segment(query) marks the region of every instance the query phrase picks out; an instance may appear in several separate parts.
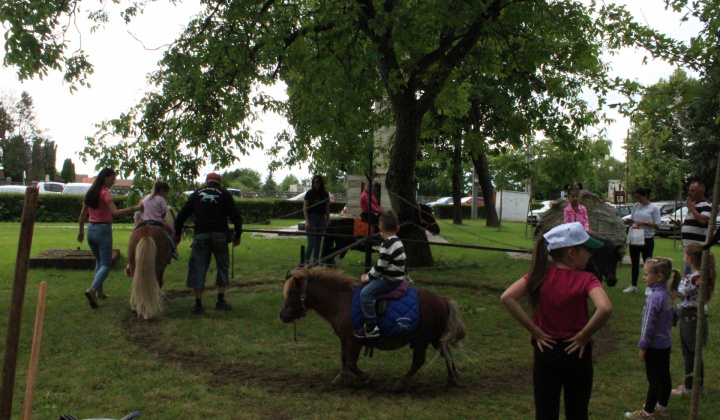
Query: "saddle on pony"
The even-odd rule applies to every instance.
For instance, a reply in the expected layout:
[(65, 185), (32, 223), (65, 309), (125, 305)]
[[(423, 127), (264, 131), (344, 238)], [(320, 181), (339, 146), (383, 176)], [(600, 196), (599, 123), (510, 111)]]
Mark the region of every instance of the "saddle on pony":
[[(413, 332), (419, 323), (420, 315), (418, 295), (417, 289), (413, 287), (408, 287), (408, 283), (407, 278), (404, 278), (401, 284), (390, 292), (381, 295), (376, 298), (377, 325), (380, 330), (381, 337), (393, 337), (402, 336)], [(355, 286), (354, 291), (351, 309), (351, 318), (355, 329), (361, 328), (364, 324), (364, 317), (360, 305), (360, 292), (363, 286)]]
[(172, 250), (175, 251), (177, 246), (174, 239), (163, 223), (159, 221), (153, 220), (143, 220), (137, 224), (133, 230), (146, 226), (158, 227), (162, 228), (166, 235), (171, 245)]
[[(354, 218), (353, 235), (358, 236), (366, 236), (368, 233), (368, 224), (367, 222), (357, 218)], [(378, 232), (378, 228), (377, 224), (372, 224), (371, 226), (370, 235), (374, 234)]]

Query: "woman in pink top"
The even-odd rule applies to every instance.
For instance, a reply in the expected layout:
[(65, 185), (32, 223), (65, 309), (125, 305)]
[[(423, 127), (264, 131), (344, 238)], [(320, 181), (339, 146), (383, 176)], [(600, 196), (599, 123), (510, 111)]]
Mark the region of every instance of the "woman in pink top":
[(579, 198), (580, 190), (577, 186), (567, 185), (566, 188), (568, 195), (569, 205), (564, 208), (564, 223), (580, 222), (585, 230), (589, 233), (591, 232), (589, 224), (589, 220), (586, 208), (583, 205), (579, 204)]
[[(532, 334), (532, 342), (534, 350), (533, 383), (536, 414), (537, 419), (558, 419), (560, 410), (560, 396), (564, 389), (565, 414), (567, 419), (587, 419), (593, 380), (592, 349), (591, 338), (608, 320), (612, 311), (612, 305), (600, 282), (593, 274), (582, 271), (590, 257), (590, 248), (597, 249), (603, 246), (602, 242), (590, 237), (579, 222), (558, 225), (546, 233), (536, 243), (529, 272), (510, 286), (502, 295), (501, 300), (513, 317)], [(527, 296), (532, 308), (532, 319), (518, 302), (523, 296)], [(591, 318), (588, 314), (588, 298), (592, 301), (596, 309)]]
[(361, 219), (366, 222), (370, 221), (371, 224), (377, 224), (379, 216), (383, 211), (382, 207), (378, 203), (372, 191), (372, 182), (366, 182), (365, 187), (361, 195), (360, 201)]
[(112, 228), (111, 223), (112, 217), (121, 217), (143, 209), (143, 204), (123, 209), (117, 209), (109, 190), (115, 182), (116, 175), (114, 169), (104, 168), (98, 174), (95, 180), (85, 196), (82, 209), (79, 218), (79, 228), (78, 241), (82, 244), (84, 237), (84, 224), (89, 215), (89, 222), (87, 238), (91, 250), (96, 259), (96, 264), (94, 280), (90, 288), (86, 290), (85, 294), (92, 308), (98, 308), (98, 297), (103, 298), (108, 297), (103, 291), (103, 282), (109, 273), (112, 263)]

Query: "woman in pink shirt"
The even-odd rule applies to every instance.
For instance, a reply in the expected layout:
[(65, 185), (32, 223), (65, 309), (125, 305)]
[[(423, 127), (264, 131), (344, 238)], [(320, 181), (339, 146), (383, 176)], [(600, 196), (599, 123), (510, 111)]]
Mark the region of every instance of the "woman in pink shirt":
[(585, 230), (589, 233), (591, 233), (587, 211), (585, 207), (579, 203), (579, 195), (580, 191), (579, 187), (567, 184), (566, 189), (568, 193), (568, 199), (570, 203), (564, 210), (564, 223), (580, 222)]
[(115, 182), (116, 174), (112, 168), (104, 168), (98, 174), (95, 180), (85, 196), (82, 209), (79, 218), (79, 228), (78, 241), (82, 244), (84, 237), (84, 223), (89, 218), (88, 235), (87, 233), (88, 244), (96, 259), (96, 264), (94, 280), (90, 288), (86, 290), (85, 294), (92, 308), (98, 308), (98, 297), (103, 298), (108, 297), (103, 291), (103, 282), (109, 273), (112, 263), (112, 228), (111, 223), (112, 217), (119, 217), (131, 214), (137, 210), (143, 210), (143, 204), (123, 209), (117, 209), (109, 190)]
[(377, 224), (379, 216), (383, 211), (382, 207), (378, 203), (372, 191), (372, 182), (366, 182), (365, 187), (361, 195), (360, 201), (361, 219), (366, 222), (370, 221), (371, 224)]

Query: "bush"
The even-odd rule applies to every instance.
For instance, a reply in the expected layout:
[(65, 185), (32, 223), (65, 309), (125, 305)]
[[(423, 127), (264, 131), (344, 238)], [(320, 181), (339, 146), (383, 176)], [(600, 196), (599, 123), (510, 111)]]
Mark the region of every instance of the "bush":
[[(256, 223), (283, 217), (295, 219), (303, 219), (303, 201), (293, 201), (282, 199), (235, 199), (236, 203), (241, 213), (244, 223)], [(48, 223), (52, 222), (69, 223), (77, 223), (84, 197), (79, 195), (49, 194), (39, 194), (36, 212), (36, 222)], [(24, 201), (24, 194), (14, 193), (0, 193), (0, 222), (20, 222)], [(126, 196), (115, 196), (114, 201), (117, 208), (121, 209), (137, 204), (137, 198)], [(345, 206), (345, 202), (330, 202), (330, 213), (340, 213)], [(133, 214), (113, 219), (116, 223), (133, 223)]]

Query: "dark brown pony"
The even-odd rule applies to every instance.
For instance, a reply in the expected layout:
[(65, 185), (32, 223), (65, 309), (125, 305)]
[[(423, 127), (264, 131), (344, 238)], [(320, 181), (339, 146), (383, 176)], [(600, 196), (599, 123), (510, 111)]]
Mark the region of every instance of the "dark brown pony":
[(362, 339), (354, 337), (351, 316), (352, 295), (356, 279), (340, 271), (322, 267), (311, 268), (301, 268), (288, 273), (288, 279), (284, 287), (284, 301), (279, 316), (283, 322), (289, 323), (303, 317), (309, 309), (313, 309), (332, 326), (341, 343), (341, 372), (333, 379), (332, 384), (348, 384), (352, 381), (351, 372), (364, 383), (369, 383), (372, 378), (372, 374), (360, 370), (356, 364), (363, 345), (370, 344), (379, 350), (395, 350), (409, 344), (413, 351), (411, 369), (393, 386), (392, 391), (402, 391), (407, 389), (413, 376), (424, 363), (428, 345), (432, 344), (445, 359), (448, 375), (445, 383), (446, 387), (459, 386), (460, 375), (455, 366), (450, 349), (459, 345), (459, 341), (467, 334), (456, 303), (450, 299), (442, 298), (427, 290), (418, 290), (418, 294), (421, 318), (416, 329), (407, 336), (369, 339)]
[[(172, 257), (172, 247), (164, 228), (150, 225), (135, 228), (132, 232), (129, 241), (127, 254), (128, 258), (129, 271), (133, 276), (130, 303), (131, 307), (139, 317), (150, 319), (159, 315), (165, 308), (165, 297), (162, 289), (164, 272)], [(169, 209), (164, 220), (173, 226), (175, 218), (175, 210)]]

